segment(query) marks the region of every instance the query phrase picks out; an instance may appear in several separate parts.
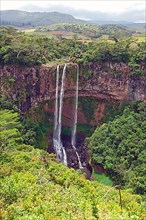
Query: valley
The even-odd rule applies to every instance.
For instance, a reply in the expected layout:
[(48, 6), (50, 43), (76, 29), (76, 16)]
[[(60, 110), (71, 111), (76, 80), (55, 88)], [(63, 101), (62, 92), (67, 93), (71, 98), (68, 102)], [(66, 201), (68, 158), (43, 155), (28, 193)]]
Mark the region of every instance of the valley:
[(2, 22), (0, 29), (0, 148), (0, 220), (40, 220), (74, 220), (81, 219), (92, 220), (96, 219), (103, 220), (125, 220), (133, 219), (146, 220), (145, 205), (146, 180), (145, 172), (146, 150), (146, 47), (143, 24), (132, 25), (114, 24), (99, 24), (86, 22), (69, 15), (57, 12), (50, 13), (17, 11), (2, 11)]

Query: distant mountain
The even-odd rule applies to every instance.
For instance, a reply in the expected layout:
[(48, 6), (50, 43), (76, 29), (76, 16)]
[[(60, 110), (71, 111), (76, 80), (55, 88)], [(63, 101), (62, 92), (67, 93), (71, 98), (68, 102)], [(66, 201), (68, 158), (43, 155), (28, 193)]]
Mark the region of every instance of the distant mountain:
[[(23, 28), (28, 27), (49, 26), (55, 24), (61, 23), (88, 24), (93, 24), (98, 26), (101, 25), (101, 26), (108, 25), (118, 25), (116, 26), (106, 26), (102, 28), (101, 32), (107, 34), (112, 34), (112, 33), (117, 31), (122, 33), (122, 35), (125, 31), (127, 36), (131, 33), (128, 33), (130, 28), (131, 31), (134, 30), (144, 31), (145, 25), (144, 23), (131, 23), (127, 21), (109, 21), (111, 20), (105, 21), (99, 21), (95, 20), (87, 21), (79, 19), (77, 19), (71, 15), (58, 12), (30, 12), (18, 10), (3, 10), (1, 11), (0, 12), (0, 25), (3, 26), (13, 26)], [(127, 31), (124, 26), (128, 27)], [(92, 29), (95, 29), (95, 25), (94, 27)], [(116, 27), (120, 25), (120, 26), (121, 27)], [(91, 32), (91, 27), (90, 26), (90, 30)], [(123, 26), (121, 26), (121, 25), (125, 25)]]
[(125, 25), (128, 26), (126, 27), (133, 29), (139, 30), (143, 30), (146, 29), (146, 24), (144, 23), (130, 23)]
[(90, 20), (89, 22), (93, 24), (102, 25), (112, 24), (119, 25), (123, 25), (132, 24), (130, 22), (126, 21), (120, 21), (106, 20)]
[(1, 12), (0, 10), (1, 16), (0, 26), (1, 25), (7, 25), (19, 27), (34, 26), (34, 27), (39, 26), (45, 26), (58, 23), (62, 23), (66, 22), (73, 23), (86, 23), (85, 21), (78, 19), (75, 18), (71, 15), (58, 12), (29, 12), (17, 10), (2, 10)]
[(126, 21), (120, 21), (106, 20), (99, 20), (101, 21), (97, 20), (91, 20), (88, 22), (92, 24), (103, 25), (123, 25), (131, 29), (137, 29), (135, 30), (144, 29), (146, 28), (146, 24), (144, 23), (133, 23)]

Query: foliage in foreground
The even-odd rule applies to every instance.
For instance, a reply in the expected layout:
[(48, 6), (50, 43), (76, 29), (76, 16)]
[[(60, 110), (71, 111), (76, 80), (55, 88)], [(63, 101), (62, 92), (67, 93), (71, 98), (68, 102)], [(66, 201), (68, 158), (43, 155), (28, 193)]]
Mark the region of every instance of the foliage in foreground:
[[(31, 147), (22, 146), (21, 150), (9, 151), (4, 151), (1, 156), (0, 181), (0, 193), (1, 215), (2, 219), (39, 219), (43, 220), (50, 219), (98, 219), (98, 214), (101, 219), (133, 219), (132, 216), (136, 219), (142, 219), (144, 215), (140, 203), (141, 199), (140, 196), (132, 195), (127, 191), (122, 191), (123, 207), (123, 213), (121, 216), (121, 210), (119, 204), (119, 198), (118, 191), (94, 182), (87, 181), (84, 176), (80, 175), (75, 171), (57, 163), (50, 155), (41, 150), (35, 150)], [(108, 194), (105, 197), (103, 196), (110, 190)]]
[(146, 191), (146, 156), (146, 104), (141, 102), (135, 109), (131, 110), (128, 108), (126, 108), (123, 114), (112, 121), (97, 128), (89, 140), (89, 144), (91, 151), (93, 163), (94, 162), (103, 164), (104, 168), (108, 170), (115, 182), (124, 186), (132, 188), (136, 193), (144, 194)]
[[(85, 179), (84, 175), (77, 171), (68, 168), (57, 162), (53, 155), (50, 155), (43, 150), (35, 149), (32, 146), (23, 144), (23, 140), (20, 140), (21, 134), (19, 133), (13, 135), (13, 130), (16, 122), (19, 124), (19, 119), (13, 111), (3, 110), (0, 115), (7, 115), (4, 120), (1, 116), (0, 121), (4, 124), (0, 123), (0, 131), (6, 130), (12, 131), (12, 135), (8, 136), (8, 140), (5, 147), (3, 140), (6, 136), (1, 137), (1, 143), (3, 143), (3, 147), (0, 156), (0, 205), (1, 209), (0, 214), (0, 218), (4, 220), (50, 220), (58, 219), (63, 220), (75, 220), (82, 219), (91, 220), (98, 219), (105, 220), (122, 219), (126, 220), (131, 219), (144, 219), (145, 217), (142, 198), (138, 195), (133, 195), (128, 191), (122, 191), (122, 204), (123, 208), (121, 214), (121, 209), (119, 203), (119, 197), (118, 190), (108, 187), (102, 185), (97, 182), (91, 182)], [(14, 140), (16, 145), (11, 145), (11, 140)], [(11, 121), (6, 119), (11, 117)]]

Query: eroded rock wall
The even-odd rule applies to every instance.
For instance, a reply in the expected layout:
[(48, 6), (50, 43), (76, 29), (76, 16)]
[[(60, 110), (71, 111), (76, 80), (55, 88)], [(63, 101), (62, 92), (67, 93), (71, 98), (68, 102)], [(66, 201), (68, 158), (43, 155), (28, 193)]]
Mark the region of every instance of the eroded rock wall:
[[(146, 75), (134, 73), (134, 69), (122, 63), (118, 64), (111, 64), (107, 63), (102, 65), (92, 64), (91, 63), (87, 69), (80, 66), (79, 88), (78, 122), (81, 128), (78, 127), (77, 140), (77, 148), (81, 161), (89, 176), (90, 176), (92, 172), (88, 167), (89, 157), (84, 141), (85, 137), (89, 135), (94, 126), (99, 124), (108, 108), (119, 103), (135, 100), (139, 100), (146, 101)], [(39, 105), (40, 112), (34, 113), (31, 118), (40, 117), (41, 113), (46, 113), (47, 117), (42, 120), (47, 120), (46, 124), (52, 124), (52, 131), (43, 135), (49, 138), (45, 140), (47, 148), (50, 153), (54, 152), (52, 140), (54, 117), (56, 78), (56, 66), (44, 65), (37, 67), (20, 67), (11, 65), (9, 66), (0, 66), (0, 72), (1, 78), (0, 85), (2, 94), (5, 94), (10, 100), (18, 105), (22, 114)], [(63, 106), (62, 123), (64, 131), (62, 133), (62, 140), (67, 153), (68, 166), (71, 167), (78, 168), (78, 159), (70, 144), (70, 135), (73, 124), (73, 113), (75, 97), (76, 79), (76, 71), (77, 65), (72, 63), (67, 65), (67, 70), (65, 84), (65, 94)], [(98, 166), (98, 172), (103, 172), (105, 171)], [(60, 80), (62, 75), (63, 65), (59, 68), (61, 69)], [(142, 71), (146, 70), (144, 66), (140, 66)], [(39, 146), (42, 147), (42, 141)]]
[[(81, 72), (79, 80), (79, 97), (90, 97), (95, 98), (97, 103), (97, 107), (95, 107), (93, 119), (89, 121), (84, 113), (82, 106), (79, 106), (78, 117), (79, 123), (85, 123), (97, 124), (103, 116), (106, 103), (122, 102), (126, 101), (139, 100), (146, 100), (146, 76), (140, 74), (134, 73), (134, 69), (123, 63), (117, 64), (106, 63), (101, 65), (94, 64), (89, 64), (89, 68), (91, 72), (89, 76), (84, 77), (84, 72), (89, 71), (88, 70), (81, 68)], [(21, 67), (11, 65), (7, 66), (0, 67), (1, 83), (1, 87), (2, 93), (6, 95), (13, 102), (17, 102), (22, 113), (38, 105), (38, 103), (43, 102), (46, 100), (50, 100), (53, 101), (55, 97), (56, 75), (56, 66), (44, 65), (37, 67)], [(66, 120), (66, 125), (69, 126), (71, 118), (69, 112), (73, 105), (73, 103), (69, 102), (68, 99), (75, 96), (76, 76), (76, 64), (71, 63), (67, 65), (67, 71), (65, 85), (65, 89), (64, 108), (63, 113)], [(46, 111), (54, 112), (54, 108), (52, 104), (51, 106), (44, 106), (44, 110), (46, 107)], [(140, 66), (142, 71), (146, 70), (144, 66)], [(63, 66), (62, 64), (59, 71), (62, 72)], [(61, 81), (61, 75), (60, 78)]]

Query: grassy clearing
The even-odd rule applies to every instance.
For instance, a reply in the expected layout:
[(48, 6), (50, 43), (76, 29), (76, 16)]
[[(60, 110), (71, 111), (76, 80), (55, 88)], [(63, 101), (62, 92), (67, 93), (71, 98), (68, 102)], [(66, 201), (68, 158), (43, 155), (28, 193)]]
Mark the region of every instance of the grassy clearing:
[(144, 36), (136, 36), (135, 38), (140, 42), (145, 42), (146, 41), (146, 37)]
[(24, 31), (26, 33), (32, 33), (37, 29), (23, 29), (25, 30), (21, 30)]
[(40, 32), (25, 30), (27, 31), (24, 31), (26, 34), (34, 36), (34, 35), (37, 36), (38, 36), (38, 35), (43, 37), (44, 36), (50, 39), (56, 38), (56, 36), (52, 34), (50, 34), (47, 32)]
[(36, 31), (36, 29), (22, 29), (19, 31), (26, 32), (24, 33), (28, 34), (43, 35), (44, 37), (44, 35), (49, 38), (52, 39), (52, 38), (57, 39), (60, 32), (60, 35), (61, 33), (63, 39), (75, 39), (75, 35), (76, 35), (76, 39), (79, 40), (90, 40), (90, 37), (85, 36), (80, 34), (76, 34), (72, 32), (67, 32), (67, 31), (65, 32), (61, 31), (63, 32), (59, 31), (61, 32), (55, 31), (48, 31), (50, 32), (46, 31), (42, 32), (40, 31)]
[(95, 180), (104, 185), (111, 186), (113, 185), (113, 183), (111, 179), (105, 174), (99, 174), (95, 172), (94, 171), (93, 175), (95, 179)]

